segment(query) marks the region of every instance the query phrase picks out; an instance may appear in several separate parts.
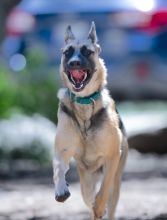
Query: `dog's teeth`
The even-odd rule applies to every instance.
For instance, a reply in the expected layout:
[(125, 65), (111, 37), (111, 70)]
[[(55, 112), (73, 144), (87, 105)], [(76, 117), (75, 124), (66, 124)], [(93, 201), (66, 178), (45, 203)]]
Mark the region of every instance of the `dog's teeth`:
[(78, 79), (76, 83), (75, 78), (74, 80), (73, 76), (71, 73), (70, 76), (71, 80), (73, 84), (73, 87), (77, 89), (81, 89), (84, 85), (84, 81), (86, 80), (87, 76), (87, 72), (85, 71), (84, 77), (82, 81), (80, 82)]
[(81, 81), (84, 82), (87, 77), (87, 73), (85, 73), (84, 79)]
[(87, 74), (86, 72), (82, 81), (82, 85), (83, 83), (86, 79), (87, 78)]
[(80, 90), (83, 86), (83, 83), (82, 83), (79, 88)]
[(75, 85), (75, 81), (72, 75), (71, 74), (71, 79)]
[(75, 85), (72, 86), (76, 89), (80, 89), (84, 86), (83, 82), (82, 85), (81, 83), (79, 87), (75, 87), (77, 86)]

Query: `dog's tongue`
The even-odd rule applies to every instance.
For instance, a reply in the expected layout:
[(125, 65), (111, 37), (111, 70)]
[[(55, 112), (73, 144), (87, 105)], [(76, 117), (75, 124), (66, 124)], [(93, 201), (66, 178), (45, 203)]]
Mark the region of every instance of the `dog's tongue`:
[(72, 69), (71, 74), (74, 80), (78, 81), (82, 81), (83, 77), (84, 79), (85, 74), (85, 70), (73, 70)]

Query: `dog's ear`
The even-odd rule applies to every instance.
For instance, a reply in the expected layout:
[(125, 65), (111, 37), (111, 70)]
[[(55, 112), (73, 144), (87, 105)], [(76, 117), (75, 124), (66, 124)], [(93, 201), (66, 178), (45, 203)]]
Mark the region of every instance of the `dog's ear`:
[(99, 54), (101, 52), (101, 48), (99, 44), (97, 44), (98, 38), (97, 40), (96, 28), (95, 23), (92, 21), (91, 27), (88, 35), (88, 39), (90, 39), (93, 44), (95, 44), (96, 49)]
[(88, 35), (88, 39), (90, 39), (94, 45), (95, 44), (97, 43), (97, 39), (96, 30), (95, 23), (92, 21), (91, 27)]
[(69, 26), (67, 26), (65, 33), (65, 43), (68, 43), (69, 40), (74, 40), (75, 38), (74, 33), (73, 35), (72, 30), (70, 24)]

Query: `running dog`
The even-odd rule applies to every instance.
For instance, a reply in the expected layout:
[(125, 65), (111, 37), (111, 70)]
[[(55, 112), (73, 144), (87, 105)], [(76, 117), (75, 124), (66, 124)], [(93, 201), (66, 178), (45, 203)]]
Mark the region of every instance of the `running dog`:
[[(61, 78), (66, 88), (58, 94), (60, 100), (58, 112), (58, 123), (55, 144), (55, 156), (53, 162), (53, 166), (55, 189), (55, 199), (59, 202), (64, 202), (70, 195), (65, 177), (68, 167), (69, 162), (72, 157), (75, 159), (80, 178), (81, 190), (84, 201), (89, 208), (91, 213), (91, 220), (96, 220), (101, 219), (104, 215), (107, 207), (108, 220), (114, 220), (115, 211), (119, 196), (121, 178), (127, 155), (128, 149), (128, 144), (123, 124), (116, 109), (114, 102), (106, 88), (106, 83), (107, 71), (103, 60), (99, 57), (100, 51), (100, 47), (97, 42), (96, 29), (93, 21), (88, 36), (83, 41), (78, 41), (74, 35), (70, 26), (67, 27), (65, 35), (65, 44), (62, 50), (62, 55), (60, 69)], [(97, 186), (98, 179), (99, 174), (101, 176), (99, 189)]]

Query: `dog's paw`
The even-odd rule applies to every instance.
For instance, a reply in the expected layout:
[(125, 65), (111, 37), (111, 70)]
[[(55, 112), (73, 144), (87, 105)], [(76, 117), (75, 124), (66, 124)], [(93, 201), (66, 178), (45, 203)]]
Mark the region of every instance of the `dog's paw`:
[(93, 208), (95, 219), (101, 219), (104, 215), (106, 210), (105, 209), (105, 204), (103, 204), (101, 197), (98, 195), (97, 194), (94, 205), (93, 204)]
[(59, 202), (63, 202), (69, 198), (70, 197), (70, 193), (68, 187), (69, 185), (64, 178), (62, 178), (58, 180), (55, 184), (55, 200)]
[(55, 200), (59, 202), (63, 202), (69, 198), (71, 194), (70, 193), (69, 191), (64, 191), (64, 193), (59, 195), (60, 194), (56, 194), (55, 196)]

